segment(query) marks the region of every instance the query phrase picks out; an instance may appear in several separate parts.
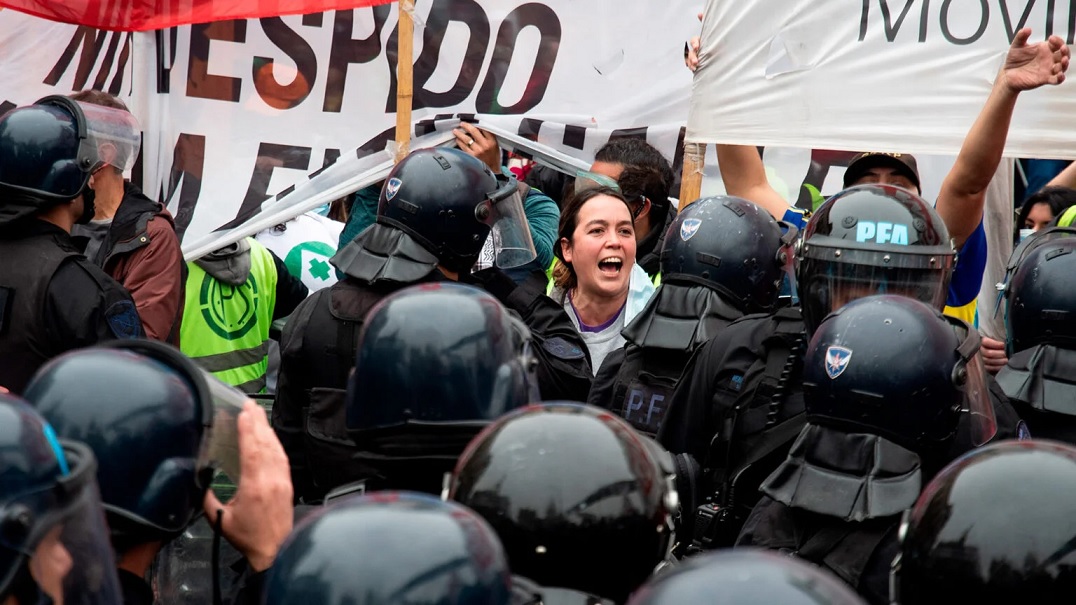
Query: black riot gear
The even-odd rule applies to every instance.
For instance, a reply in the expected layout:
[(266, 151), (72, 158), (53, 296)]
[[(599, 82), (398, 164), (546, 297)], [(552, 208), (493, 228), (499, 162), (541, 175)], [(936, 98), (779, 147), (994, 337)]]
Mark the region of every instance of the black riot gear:
[(864, 601), (840, 581), (814, 566), (784, 555), (753, 549), (735, 549), (691, 558), (667, 573), (655, 577), (636, 592), (627, 605), (684, 605), (692, 603), (719, 603), (723, 605), (757, 605), (761, 604), (800, 605), (863, 605)]
[(738, 197), (720, 196), (701, 199), (686, 207), (670, 225), (661, 253), (661, 283), (685, 282), (702, 285), (722, 293), (727, 300), (747, 314), (772, 309), (776, 304), (782, 280), (792, 267), (792, 252), (790, 245), (798, 232), (794, 226), (776, 221), (758, 205)]
[[(368, 315), (359, 339), (358, 350), (345, 404), (347, 432), (354, 442), (354, 459), (375, 470), (385, 486), (438, 493), (443, 475), (450, 470), (468, 442), (487, 424), (507, 412), (539, 399), (529, 330), (490, 294), (471, 286), (449, 283), (412, 286), (386, 297)], [(315, 472), (342, 473), (340, 468)]]
[(1076, 448), (1051, 441), (1011, 441), (991, 445), (964, 456), (942, 471), (925, 489), (921, 498), (905, 517), (900, 555), (893, 563), (892, 603), (921, 605), (1034, 603), (1041, 605), (1069, 603), (1076, 592), (1076, 519), (1070, 506), (1076, 498)]
[(917, 301), (895, 295), (877, 295), (855, 300), (829, 315), (815, 332), (805, 356), (803, 382), (807, 422), (853, 433), (866, 432), (882, 436), (916, 452), (947, 444), (955, 436), (963, 409), (974, 415), (975, 444), (982, 444), (992, 438), (997, 428), (988, 402), (979, 354), (979, 334), (958, 319), (950, 318)]
[(216, 465), (224, 466), (233, 480), (237, 480), (238, 457), (226, 461), (216, 456), (231, 448), (231, 457), (238, 456), (234, 422), (245, 396), (211, 377), (173, 347), (155, 341), (129, 340), (73, 351), (58, 357), (41, 368), (28, 385), (25, 396), (49, 421), (61, 437), (86, 442), (99, 461), (98, 484), (116, 543), (129, 545), (160, 540), (166, 541), (178, 536), (199, 513)]
[(955, 260), (955, 250), (944, 223), (931, 206), (919, 196), (898, 187), (882, 185), (863, 185), (847, 189), (830, 198), (812, 217), (804, 230), (796, 258), (796, 273), (805, 321), (809, 332), (831, 311), (864, 294), (900, 294), (914, 298), (938, 309), (944, 306)]
[(495, 533), (483, 519), (466, 508), (425, 495), (403, 492), (383, 492), (341, 500), (304, 519), (282, 546), (266, 580), (265, 605), (304, 603), (343, 605), (358, 603), (405, 603), (417, 605), (509, 605), (511, 581), (504, 553)]
[[(343, 248), (334, 263), (345, 273), (369, 281), (376, 275), (400, 281), (392, 267), (385, 266), (391, 259), (404, 266), (406, 257), (416, 257), (410, 264), (428, 266), (429, 261), (423, 253), (432, 254), (440, 265), (453, 272), (467, 272), (473, 267), (488, 237), (492, 237), (496, 264), (504, 268), (520, 266), (534, 259), (535, 253), (517, 182), (514, 178), (495, 174), (481, 161), (457, 149), (435, 148), (414, 151), (397, 165), (386, 179), (379, 198), (377, 224), (397, 229), (419, 245), (399, 241), (383, 242), (371, 249)], [(380, 257), (379, 271), (371, 275), (370, 259)], [(409, 274), (403, 266), (394, 268)]]
[(948, 461), (962, 421), (976, 443), (982, 443), (997, 431), (978, 354), (979, 335), (960, 320), (947, 318), (919, 301), (896, 295), (876, 295), (854, 300), (828, 316), (815, 331), (804, 358), (803, 383), (807, 424), (791, 448), (788, 457), (760, 487), (765, 496), (751, 513), (736, 543), (789, 551), (828, 569), (875, 603), (888, 602), (888, 564), (896, 549), (895, 535), (900, 513), (914, 504), (925, 481)]
[[(113, 604), (121, 601), (113, 558), (95, 481), (96, 463), (92, 453), (84, 444), (58, 440), (51, 426), (21, 399), (0, 394), (0, 601), (12, 597), (23, 605), (42, 602), (59, 602), (81, 604)], [(33, 565), (38, 558), (43, 561), (41, 565)]]
[(1003, 289), (1007, 343), (1007, 352), (1010, 356), (1038, 345), (1052, 345), (1076, 350), (1076, 290), (1071, 285), (1072, 276), (1076, 274), (1076, 232), (1075, 228), (1055, 227), (1037, 233), (1023, 243), (1011, 256)]
[(1076, 386), (1072, 379), (1076, 372), (1076, 293), (1070, 283), (1076, 272), (1076, 228), (1054, 227), (1035, 234), (1020, 245), (1010, 259), (999, 300), (1005, 304), (1008, 362), (997, 374), (997, 382), (1018, 408), (1035, 436), (1076, 443)]
[(614, 410), (647, 435), (656, 436), (690, 353), (742, 314), (774, 307), (782, 278), (791, 270), (791, 244), (797, 228), (776, 221), (753, 203), (734, 197), (712, 197), (697, 201), (676, 215), (662, 246), (662, 284), (643, 311), (622, 331), (627, 342), (624, 348), (609, 355), (594, 380), (588, 403)]
[(669, 458), (651, 441), (635, 433), (627, 423), (604, 410), (579, 404), (550, 403), (522, 408), (499, 419), (478, 436), (463, 453), (450, 480), (448, 497), (475, 510), (493, 526), (505, 547), (513, 571), (546, 586), (570, 588), (623, 602), (667, 556), (672, 544), (672, 518), (678, 507)]

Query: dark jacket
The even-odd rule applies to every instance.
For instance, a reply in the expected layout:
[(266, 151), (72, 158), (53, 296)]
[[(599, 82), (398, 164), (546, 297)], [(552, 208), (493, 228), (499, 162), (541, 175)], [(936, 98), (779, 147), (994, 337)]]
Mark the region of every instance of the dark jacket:
[(130, 296), (121, 286), (83, 256), (67, 232), (47, 222), (31, 219), (9, 227), (0, 236), (0, 319), (0, 385), (20, 394), (36, 370), (48, 360), (64, 352), (114, 338), (134, 338), (143, 336), (142, 326)]
[(652, 225), (651, 231), (638, 243), (636, 253), (637, 263), (652, 277), (660, 273), (660, 254), (663, 247), (665, 235), (669, 227), (676, 217), (677, 211), (670, 203), (663, 222), (660, 226)]
[(179, 328), (183, 311), (186, 267), (172, 216), (162, 204), (151, 200), (134, 184), (125, 181), (124, 195), (105, 240), (92, 261), (127, 289), (134, 301), (148, 338), (179, 345)]

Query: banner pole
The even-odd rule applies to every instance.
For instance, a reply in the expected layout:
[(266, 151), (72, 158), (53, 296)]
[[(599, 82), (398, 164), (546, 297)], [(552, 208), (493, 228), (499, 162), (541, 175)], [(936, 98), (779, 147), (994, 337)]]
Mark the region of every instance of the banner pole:
[(705, 161), (706, 143), (685, 143), (683, 154), (683, 163), (679, 203), (679, 207), (681, 211), (700, 197)]
[(399, 163), (409, 152), (411, 133), (413, 85), (413, 61), (414, 27), (413, 15), (414, 7), (414, 0), (399, 0), (397, 80), (396, 110), (396, 126), (395, 135), (396, 149), (395, 162)]

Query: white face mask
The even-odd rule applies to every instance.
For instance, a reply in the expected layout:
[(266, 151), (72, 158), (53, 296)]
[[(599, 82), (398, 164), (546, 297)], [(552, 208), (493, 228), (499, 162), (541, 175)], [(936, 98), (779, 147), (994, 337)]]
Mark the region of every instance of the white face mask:
[(1034, 229), (1027, 228), (1019, 229), (1019, 241), (1023, 241), (1035, 232)]

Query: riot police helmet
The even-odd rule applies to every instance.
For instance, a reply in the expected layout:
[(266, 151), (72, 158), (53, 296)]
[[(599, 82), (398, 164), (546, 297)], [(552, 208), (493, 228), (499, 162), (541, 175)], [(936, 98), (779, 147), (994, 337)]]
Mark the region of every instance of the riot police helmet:
[(121, 602), (114, 561), (95, 481), (96, 463), (91, 450), (79, 442), (59, 440), (46, 420), (22, 400), (8, 395), (0, 395), (0, 599), (12, 598), (23, 605), (41, 602), (111, 604)]
[(956, 254), (945, 224), (929, 203), (917, 195), (901, 188), (885, 185), (862, 185), (849, 188), (833, 196), (815, 212), (805, 228), (796, 254), (796, 272), (798, 291), (808, 332), (812, 331), (828, 313), (857, 298), (871, 294), (898, 294), (919, 300), (941, 311), (946, 301)]
[(519, 266), (531, 261), (536, 255), (517, 182), (514, 178), (496, 174), (480, 160), (458, 149), (434, 148), (414, 151), (393, 168), (382, 188), (378, 202), (377, 222), (403, 231), (436, 256), (440, 264), (452, 272), (466, 272), (473, 267), (488, 237), (492, 237), (496, 265), (505, 268)]
[(480, 516), (458, 504), (415, 493), (387, 491), (342, 499), (303, 519), (282, 546), (265, 580), (265, 604), (317, 603), (327, 605), (406, 603), (416, 605), (509, 605), (511, 578), (504, 552), (493, 530)]
[(687, 560), (666, 573), (656, 576), (636, 592), (627, 605), (678, 605), (692, 603), (711, 603), (715, 605), (751, 605), (762, 604), (801, 605), (865, 605), (864, 601), (849, 587), (836, 577), (816, 566), (776, 552), (751, 548), (739, 548), (698, 556)]
[(1009, 356), (1039, 345), (1051, 345), (1066, 349), (1076, 349), (1076, 291), (1071, 284), (1076, 268), (1076, 228), (1052, 227), (1035, 234), (1015, 250), (1008, 264), (1006, 278), (1001, 287), (1005, 305), (1006, 343)]
[(513, 572), (546, 586), (567, 588), (622, 602), (666, 559), (673, 544), (673, 518), (679, 506), (670, 462), (650, 440), (634, 431), (624, 420), (603, 409), (567, 402), (552, 402), (521, 408), (497, 420), (472, 441), (459, 460), (447, 486), (447, 497), (473, 509), (491, 524), (505, 546)]
[(791, 274), (793, 253), (790, 245), (798, 231), (790, 224), (776, 221), (758, 205), (738, 197), (719, 196), (700, 199), (688, 206), (677, 215), (666, 234), (661, 252), (662, 283), (682, 283), (702, 285), (722, 293), (743, 312), (763, 312), (776, 306), (783, 276)]
[(980, 339), (978, 333), (961, 320), (945, 316), (917, 300), (895, 295), (874, 295), (852, 301), (826, 317), (813, 334), (804, 358), (803, 385), (808, 423), (833, 427), (844, 431), (880, 435), (918, 454), (947, 449), (957, 432), (963, 414), (970, 414), (973, 444), (982, 445), (996, 434), (996, 423), (986, 387), (985, 371), (979, 353)]
[(25, 397), (47, 419), (61, 437), (86, 443), (99, 462), (97, 479), (115, 545), (119, 548), (149, 541), (168, 541), (181, 533), (202, 509), (203, 498), (216, 468), (227, 466), (230, 477), (237, 480), (238, 457), (225, 464), (218, 454), (236, 444), (234, 420), (246, 397), (213, 378), (168, 344), (146, 340), (119, 340), (62, 354), (38, 370), (25, 391)]
[(1076, 517), (1072, 513), (1072, 503), (1076, 498), (1076, 448), (1052, 441), (1005, 441), (970, 452), (949, 465), (930, 482), (906, 517), (900, 531), (901, 549), (893, 564), (891, 594), (894, 603), (924, 605), (963, 603), (999, 604), (1028, 603), (1043, 605), (1069, 603), (1076, 589)]

